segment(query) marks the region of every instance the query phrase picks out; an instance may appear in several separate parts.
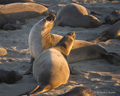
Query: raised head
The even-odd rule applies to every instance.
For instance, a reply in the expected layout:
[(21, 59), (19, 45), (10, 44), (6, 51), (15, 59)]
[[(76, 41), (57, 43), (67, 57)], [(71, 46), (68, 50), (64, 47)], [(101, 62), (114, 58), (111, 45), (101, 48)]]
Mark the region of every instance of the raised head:
[(44, 29), (51, 30), (53, 28), (54, 22), (56, 19), (56, 15), (53, 13), (50, 14), (46, 17), (42, 19), (44, 21), (42, 21), (45, 25), (44, 24)]
[(55, 48), (60, 51), (60, 52), (66, 56), (68, 56), (70, 52), (73, 45), (73, 44), (75, 37), (75, 32), (71, 32), (67, 34), (53, 47)]

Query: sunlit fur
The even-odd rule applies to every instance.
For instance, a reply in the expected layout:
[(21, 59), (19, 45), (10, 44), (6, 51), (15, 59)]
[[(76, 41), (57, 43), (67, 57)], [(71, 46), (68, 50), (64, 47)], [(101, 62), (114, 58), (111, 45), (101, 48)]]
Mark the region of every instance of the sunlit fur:
[(33, 94), (39, 94), (53, 89), (58, 87), (63, 84), (66, 84), (70, 74), (69, 67), (67, 62), (64, 56), (63, 55), (67, 56), (68, 55), (69, 55), (71, 49), (73, 44), (73, 42), (75, 38), (75, 32), (70, 33), (72, 34), (68, 34), (62, 38), (63, 39), (59, 41), (58, 44), (57, 44), (53, 47), (41, 53), (39, 57), (36, 59), (35, 60), (33, 66), (33, 75), (36, 80), (38, 83), (39, 84), (36, 89), (31, 92)]

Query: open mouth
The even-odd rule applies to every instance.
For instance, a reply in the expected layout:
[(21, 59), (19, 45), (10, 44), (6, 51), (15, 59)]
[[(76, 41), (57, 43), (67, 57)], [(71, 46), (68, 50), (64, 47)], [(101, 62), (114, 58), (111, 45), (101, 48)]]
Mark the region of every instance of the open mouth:
[(50, 13), (52, 14), (48, 14), (50, 15), (46, 17), (46, 20), (49, 21), (55, 21), (56, 17), (54, 13)]

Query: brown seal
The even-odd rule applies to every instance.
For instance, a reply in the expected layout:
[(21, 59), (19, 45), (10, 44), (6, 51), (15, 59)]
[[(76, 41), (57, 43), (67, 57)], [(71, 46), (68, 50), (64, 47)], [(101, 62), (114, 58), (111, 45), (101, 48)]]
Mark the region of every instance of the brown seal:
[(39, 4), (33, 3), (10, 3), (12, 4), (8, 4), (0, 8), (0, 22), (1, 20), (0, 24), (0, 28), (4, 28), (3, 27), (6, 23), (8, 20), (15, 20), (24, 21), (24, 20), (40, 16), (44, 15), (48, 15), (50, 11), (49, 9), (44, 6)]
[(105, 17), (105, 23), (113, 24), (119, 21), (120, 21), (120, 10), (114, 10), (114, 11), (109, 14), (109, 15)]
[(102, 33), (99, 37), (91, 41), (92, 42), (101, 42), (105, 41), (109, 39), (120, 39), (120, 21), (116, 23), (111, 26), (111, 27), (104, 31)]
[(102, 24), (95, 16), (89, 15), (87, 9), (83, 6), (78, 4), (72, 3), (68, 5), (67, 5), (61, 9), (57, 12), (56, 20), (56, 24), (59, 26), (63, 26), (78, 27), (83, 27), (87, 28), (96, 27), (100, 26)]
[(63, 84), (66, 84), (68, 80), (70, 73), (68, 64), (65, 58), (67, 56), (68, 56), (72, 47), (74, 39), (75, 39), (75, 32), (70, 32), (72, 33), (69, 33), (62, 38), (55, 46), (43, 52), (39, 55), (37, 59), (35, 59), (33, 66), (33, 75), (35, 79), (39, 85), (30, 93), (33, 94), (39, 94), (53, 89), (58, 87)]

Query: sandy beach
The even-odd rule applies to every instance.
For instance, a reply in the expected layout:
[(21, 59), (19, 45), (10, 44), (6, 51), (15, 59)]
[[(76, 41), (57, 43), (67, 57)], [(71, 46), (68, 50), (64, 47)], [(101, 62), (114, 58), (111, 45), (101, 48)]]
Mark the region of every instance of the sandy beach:
[[(94, 59), (92, 60), (85, 60), (78, 62), (70, 64), (69, 65), (75, 75), (70, 75), (70, 77), (67, 84), (61, 86), (55, 89), (40, 95), (30, 95), (33, 96), (55, 96), (58, 94), (62, 94), (77, 86), (85, 86), (91, 88), (97, 96), (120, 96), (120, 66), (113, 65), (107, 62), (106, 60), (102, 59)], [(0, 46), (4, 47), (7, 51), (8, 52), (6, 56), (0, 57), (0, 69), (10, 70), (14, 70), (20, 72), (18, 73), (23, 74), (30, 65), (29, 63), (30, 61), (30, 54), (28, 46), (28, 38), (30, 30), (34, 24), (44, 17), (45, 16), (41, 16), (39, 17), (27, 20), (26, 19), (26, 23), (22, 26), (22, 29), (12, 30), (4, 30), (0, 29)], [(66, 5), (70, 3), (75, 3), (80, 4), (86, 7), (87, 9), (98, 12), (102, 14), (102, 16), (100, 16), (94, 15), (98, 18), (103, 22), (104, 22), (105, 15), (106, 16), (110, 13), (116, 9), (120, 9), (120, 2), (119, 0), (113, 1), (115, 2), (110, 2), (106, 0), (35, 0), (38, 2), (45, 3), (50, 5), (49, 9), (55, 10), (56, 12), (60, 9)], [(111, 25), (110, 24), (106, 24), (100, 26), (96, 28), (82, 28), (80, 27), (76, 28), (72, 28), (67, 26), (63, 27), (58, 26), (54, 26), (52, 30), (51, 29), (51, 33), (62, 35), (62, 36), (69, 32), (75, 31), (76, 35), (76, 39), (81, 40), (88, 40), (93, 39), (99, 36), (104, 30), (108, 29)], [(10, 84), (2, 83), (0, 85), (0, 96), (18, 96), (18, 95), (30, 90), (34, 89), (37, 84), (32, 75), (24, 75), (22, 79), (18, 81), (14, 84)], [(105, 42), (101, 42), (97, 43), (99, 45), (103, 47), (109, 52), (115, 52), (119, 54), (120, 56), (120, 40), (118, 39), (110, 39)]]

